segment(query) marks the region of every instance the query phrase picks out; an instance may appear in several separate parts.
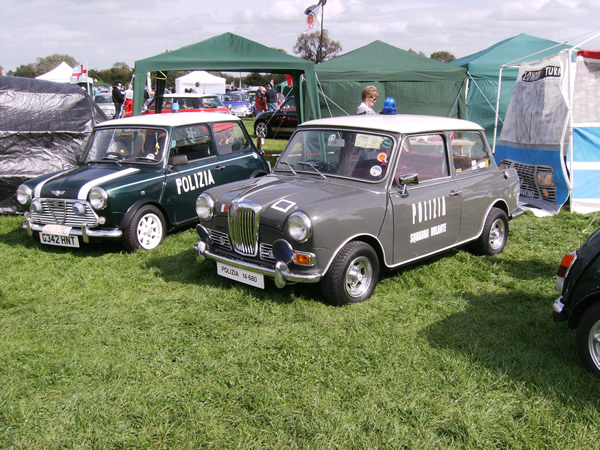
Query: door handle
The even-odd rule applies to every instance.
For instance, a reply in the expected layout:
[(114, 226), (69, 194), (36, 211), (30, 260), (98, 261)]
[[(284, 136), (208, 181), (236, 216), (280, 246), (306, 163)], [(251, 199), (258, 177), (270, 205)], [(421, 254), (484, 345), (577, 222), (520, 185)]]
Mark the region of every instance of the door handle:
[(217, 171), (218, 171), (222, 170), (226, 168), (226, 166), (217, 166), (213, 169)]
[(452, 190), (449, 194), (450, 197), (458, 196), (462, 194), (462, 191), (459, 190), (459, 191)]

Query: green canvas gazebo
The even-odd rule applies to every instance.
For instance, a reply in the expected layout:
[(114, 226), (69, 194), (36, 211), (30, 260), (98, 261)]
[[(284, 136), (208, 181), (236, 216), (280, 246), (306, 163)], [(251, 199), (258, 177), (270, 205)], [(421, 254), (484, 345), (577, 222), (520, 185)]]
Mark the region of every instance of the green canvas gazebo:
[(361, 101), (361, 90), (368, 85), (374, 85), (379, 91), (379, 101), (374, 109), (378, 110), (383, 107), (383, 100), (387, 97), (394, 97), (397, 103), (398, 113), (423, 114), (464, 118), (465, 111), (464, 86), (466, 75), (465, 69), (427, 58), (401, 49), (380, 41), (372, 43), (315, 66), (319, 84), (325, 96), (321, 98), (321, 114), (325, 117), (353, 114)]
[[(291, 74), (295, 98), (303, 101), (296, 101), (300, 122), (315, 118), (320, 118), (320, 112), (318, 107), (317, 88), (314, 66), (312, 62), (287, 54), (231, 33), (224, 34), (169, 52), (141, 60), (135, 61), (134, 100), (134, 115), (141, 114), (147, 73), (159, 71), (188, 70), (207, 70)], [(305, 78), (305, 82), (301, 82), (302, 74)]]

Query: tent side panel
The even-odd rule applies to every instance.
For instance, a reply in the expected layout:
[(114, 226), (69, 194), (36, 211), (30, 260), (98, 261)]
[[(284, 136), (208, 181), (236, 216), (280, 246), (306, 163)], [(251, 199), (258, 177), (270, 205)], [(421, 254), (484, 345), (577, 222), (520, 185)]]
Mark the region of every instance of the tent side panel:
[(575, 212), (584, 214), (600, 210), (600, 172), (600, 123), (596, 126), (576, 127), (573, 130), (573, 163), (572, 167), (573, 181), (571, 208)]

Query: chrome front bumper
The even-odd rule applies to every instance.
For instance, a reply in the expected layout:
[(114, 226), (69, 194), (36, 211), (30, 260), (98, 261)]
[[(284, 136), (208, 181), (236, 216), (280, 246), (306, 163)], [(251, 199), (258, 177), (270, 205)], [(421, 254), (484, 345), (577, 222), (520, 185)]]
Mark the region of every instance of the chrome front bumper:
[(274, 279), (275, 283), (278, 288), (282, 288), (288, 283), (316, 283), (320, 281), (323, 276), (320, 274), (300, 274), (291, 271), (286, 263), (279, 261), (276, 264), (274, 269), (264, 267), (242, 261), (236, 260), (213, 253), (207, 244), (203, 241), (198, 241), (193, 247), (196, 253), (197, 262), (202, 263), (208, 259), (265, 276)]
[[(86, 227), (82, 227), (80, 228), (72, 228), (69, 233), (69, 235), (82, 237), (83, 243), (89, 243), (91, 238), (118, 239), (122, 237), (122, 230), (97, 230)], [(43, 232), (44, 225), (32, 223), (30, 218), (26, 217), (24, 222), (21, 223), (21, 228), (25, 228), (30, 236), (35, 232)]]

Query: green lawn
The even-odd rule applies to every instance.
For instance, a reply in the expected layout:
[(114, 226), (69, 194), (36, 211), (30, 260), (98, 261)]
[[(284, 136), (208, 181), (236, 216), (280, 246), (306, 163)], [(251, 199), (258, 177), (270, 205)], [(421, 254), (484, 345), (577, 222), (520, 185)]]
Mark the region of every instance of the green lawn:
[(168, 236), (163, 246), (151, 252), (125, 253), (120, 245), (92, 245), (72, 250), (40, 245), (19, 228), (21, 217), (0, 217), (0, 393), (0, 447), (22, 448), (378, 448), (382, 447), (495, 448), (595, 448), (600, 440), (600, 382), (582, 368), (575, 354), (574, 333), (551, 319), (555, 272), (563, 254), (577, 247), (599, 224), (590, 216), (565, 213), (549, 218), (536, 218), (529, 213), (513, 221), (506, 250), (496, 257), (477, 257), (460, 249), (403, 269), (386, 273), (369, 302), (346, 307), (332, 307), (323, 301), (317, 286), (294, 286), (279, 290), (270, 282), (264, 291), (237, 284), (217, 276), (212, 264), (197, 265), (192, 249), (196, 236), (192, 229)]

